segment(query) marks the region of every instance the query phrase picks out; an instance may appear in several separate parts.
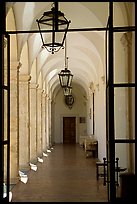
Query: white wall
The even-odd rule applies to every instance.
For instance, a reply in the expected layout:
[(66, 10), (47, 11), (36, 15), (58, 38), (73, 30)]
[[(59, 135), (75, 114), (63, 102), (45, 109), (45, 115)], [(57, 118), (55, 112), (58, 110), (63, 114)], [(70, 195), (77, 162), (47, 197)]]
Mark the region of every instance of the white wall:
[(62, 143), (63, 141), (63, 117), (76, 117), (76, 141), (78, 144), (79, 140), (79, 136), (87, 134), (87, 123), (79, 123), (79, 117), (86, 117), (87, 110), (86, 109), (86, 99), (85, 92), (81, 86), (75, 84), (74, 86), (73, 84), (72, 94), (74, 97), (74, 103), (72, 109), (69, 109), (67, 105), (66, 105), (64, 101), (64, 97), (62, 89), (61, 88), (54, 100), (54, 103), (52, 103), (52, 110), (54, 110), (54, 112), (52, 112), (53, 120), (54, 127), (54, 132), (52, 136), (54, 138), (54, 142), (57, 143)]
[(93, 93), (92, 95), (91, 90), (89, 90), (89, 95), (87, 105), (87, 135), (92, 135), (93, 133)]
[[(73, 88), (72, 94), (74, 95), (75, 101), (73, 106), (72, 109), (69, 109), (64, 102), (64, 98), (62, 89), (59, 91), (52, 104), (52, 117), (54, 118), (52, 123), (54, 131), (52, 137), (54, 138), (54, 142), (57, 143), (62, 143), (63, 141), (63, 117), (76, 117), (76, 134), (77, 140), (75, 141), (79, 142), (79, 136), (92, 134), (92, 119), (89, 118), (89, 110), (90, 106), (92, 109), (92, 95), (88, 99), (84, 91), (82, 88), (75, 84)], [(106, 158), (106, 115), (105, 90), (105, 86), (100, 80), (101, 87), (95, 91), (95, 97), (94, 101), (95, 109), (95, 137), (98, 141), (98, 156), (101, 161), (105, 156)], [(86, 117), (86, 123), (79, 123), (79, 118), (82, 117)]]
[(103, 157), (106, 157), (106, 105), (105, 84), (100, 80), (98, 89), (96, 86), (94, 97), (95, 98), (94, 102), (94, 106), (95, 124), (95, 137), (97, 138), (98, 142), (98, 157), (101, 162), (103, 159)]

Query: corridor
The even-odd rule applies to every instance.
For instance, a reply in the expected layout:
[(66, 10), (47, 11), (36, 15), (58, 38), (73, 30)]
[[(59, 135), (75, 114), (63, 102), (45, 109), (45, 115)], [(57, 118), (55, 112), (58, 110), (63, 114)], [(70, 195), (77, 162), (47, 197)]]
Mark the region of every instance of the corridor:
[(103, 181), (101, 178), (98, 182), (96, 179), (96, 159), (91, 157), (87, 158), (86, 159), (84, 149), (77, 144), (76, 145), (64, 144), (66, 145), (61, 144), (57, 144), (53, 146), (53, 149), (48, 153), (48, 156), (43, 157), (43, 163), (38, 162), (37, 165), (38, 168), (37, 171), (30, 170), (28, 173), (28, 182), (25, 184), (20, 181), (12, 188), (12, 202), (107, 202), (107, 188), (103, 185)]

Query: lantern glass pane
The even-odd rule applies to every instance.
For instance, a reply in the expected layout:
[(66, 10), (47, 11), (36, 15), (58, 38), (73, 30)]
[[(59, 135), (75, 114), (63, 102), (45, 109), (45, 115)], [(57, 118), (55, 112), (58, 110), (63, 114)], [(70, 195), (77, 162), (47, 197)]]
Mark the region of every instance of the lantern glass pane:
[(66, 75), (65, 74), (62, 78), (63, 82), (62, 80), (63, 86), (68, 86), (68, 76)]
[[(52, 25), (52, 21), (44, 21), (46, 22), (39, 23), (40, 28), (41, 32), (43, 30), (51, 30), (51, 32), (53, 28)], [(48, 24), (48, 25), (47, 26), (47, 24)]]
[(71, 95), (72, 89), (72, 87), (67, 87), (63, 88), (64, 95), (66, 96), (67, 95)]
[(45, 33), (47, 34), (43, 33), (42, 34), (42, 35), (44, 43), (45, 44), (50, 46), (52, 42), (52, 33)]
[(72, 80), (73, 75), (69, 75), (68, 82), (68, 86), (71, 86)]
[(55, 45), (59, 45), (57, 44), (63, 45), (62, 42), (63, 44), (64, 32), (55, 32)]
[(61, 87), (62, 85), (62, 77), (59, 76)]
[(52, 18), (54, 17), (50, 17), (50, 19), (48, 16), (44, 16), (41, 22), (41, 24), (43, 24), (45, 26), (49, 26), (49, 29), (52, 25)]
[(68, 20), (67, 22), (60, 20), (58, 20), (58, 29), (61, 30), (67, 30), (69, 24)]

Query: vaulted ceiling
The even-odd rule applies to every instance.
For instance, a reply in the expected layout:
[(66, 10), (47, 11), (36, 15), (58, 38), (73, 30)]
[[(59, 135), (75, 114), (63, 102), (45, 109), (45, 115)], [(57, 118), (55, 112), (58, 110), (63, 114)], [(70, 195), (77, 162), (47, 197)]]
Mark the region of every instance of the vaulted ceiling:
[[(98, 82), (101, 76), (105, 75), (105, 31), (84, 31), (72, 31), (67, 33), (67, 45), (68, 67), (74, 75), (74, 83), (80, 84), (84, 89), (88, 89), (91, 82)], [(29, 61), (30, 73), (35, 58), (37, 61), (37, 65), (39, 70), (42, 74), (44, 80), (48, 81), (53, 89), (59, 85), (58, 74), (62, 68), (64, 70), (64, 49), (62, 49), (58, 52), (54, 54), (49, 53), (46, 49), (42, 49), (41, 46), (42, 45), (40, 35), (39, 33), (25, 33), (21, 34), (17, 34), (17, 38), (18, 49), (17, 53), (19, 60), (24, 46), (26, 42), (28, 43), (29, 57)], [(59, 9), (64, 13), (66, 18), (71, 21), (69, 29), (98, 28), (105, 28), (107, 24), (108, 20), (109, 12), (109, 2), (59, 2)], [(38, 30), (36, 19), (40, 18), (45, 11), (51, 10), (52, 2), (6, 2), (6, 11), (7, 15), (12, 6), (15, 20), (15, 26), (17, 31), (21, 31)], [(118, 17), (121, 16), (120, 21), (124, 21), (125, 17), (123, 8), (127, 8), (125, 4), (121, 2), (117, 2), (115, 6), (117, 8), (116, 13), (120, 12), (119, 13)]]

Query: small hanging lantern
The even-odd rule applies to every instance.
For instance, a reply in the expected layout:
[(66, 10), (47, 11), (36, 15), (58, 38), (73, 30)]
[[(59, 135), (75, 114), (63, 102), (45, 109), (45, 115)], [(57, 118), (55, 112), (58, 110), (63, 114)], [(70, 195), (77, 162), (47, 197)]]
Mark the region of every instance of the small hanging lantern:
[[(70, 23), (71, 22), (67, 20), (62, 12), (58, 10), (58, 2), (55, 1), (54, 4), (53, 9), (52, 7), (51, 11), (44, 12), (41, 18), (36, 20), (38, 24), (38, 27), (40, 32), (42, 43), (43, 44), (42, 47), (44, 47), (48, 50), (47, 51), (52, 53), (53, 55), (54, 53), (59, 51), (62, 46), (63, 48), (64, 40), (65, 40), (68, 29)], [(47, 30), (52, 31), (47, 35), (46, 42), (44, 40), (44, 33), (41, 31), (43, 30)]]
[(62, 88), (66, 88), (69, 87), (67, 88), (71, 87), (71, 84), (73, 76), (71, 73), (71, 71), (66, 68), (64, 70), (60, 70), (62, 71), (58, 74), (59, 76), (60, 84)]
[(68, 70), (68, 57), (66, 57), (67, 56), (66, 51), (67, 51), (66, 48), (67, 50), (66, 45), (66, 40), (65, 40), (65, 68), (64, 70), (60, 70), (62, 71), (58, 74), (59, 76), (60, 84), (63, 89), (64, 94), (65, 96), (67, 95), (71, 95), (72, 90), (72, 86), (71, 85), (73, 76), (70, 70)]

